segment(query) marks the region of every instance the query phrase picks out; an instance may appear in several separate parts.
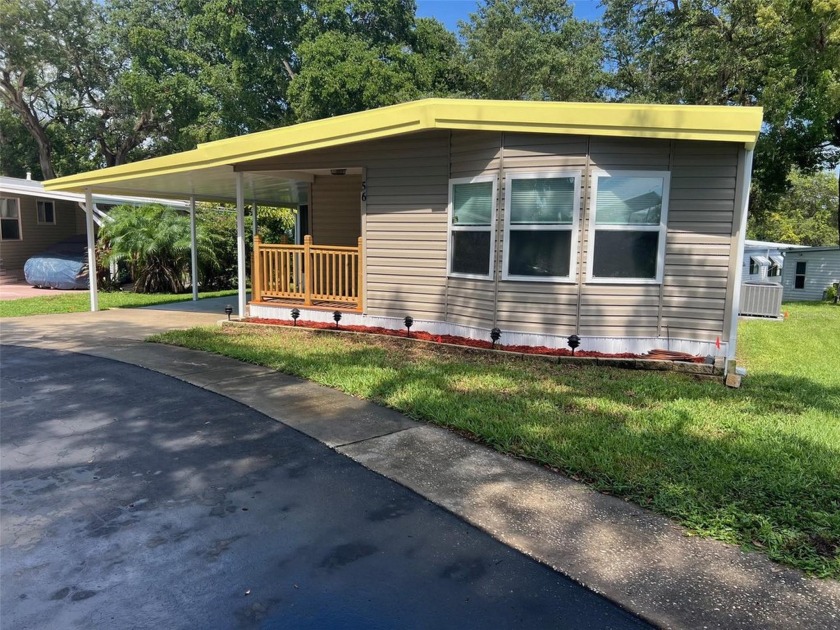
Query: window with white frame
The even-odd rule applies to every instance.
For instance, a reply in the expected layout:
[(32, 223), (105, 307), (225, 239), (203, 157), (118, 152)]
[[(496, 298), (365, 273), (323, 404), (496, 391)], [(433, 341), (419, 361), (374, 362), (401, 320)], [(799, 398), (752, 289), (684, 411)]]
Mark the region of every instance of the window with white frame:
[(571, 279), (574, 271), (574, 262), (576, 251), (580, 192), (580, 172), (535, 172), (531, 173), (508, 173), (506, 180), (503, 262), (503, 278), (515, 280), (559, 281)]
[(448, 274), (454, 276), (487, 279), (493, 278), (494, 237), (496, 188), (496, 178), (492, 176), (450, 180)]
[(0, 197), (0, 240), (22, 240), (20, 220), (20, 211), (19, 200), (15, 198)]
[(601, 171), (593, 174), (593, 205), (590, 222), (588, 268), (588, 280), (596, 282), (641, 283), (660, 283), (663, 276), (670, 174), (666, 172)]
[(37, 224), (48, 224), (55, 225), (56, 223), (54, 202), (47, 200), (39, 200), (36, 202), (37, 210)]

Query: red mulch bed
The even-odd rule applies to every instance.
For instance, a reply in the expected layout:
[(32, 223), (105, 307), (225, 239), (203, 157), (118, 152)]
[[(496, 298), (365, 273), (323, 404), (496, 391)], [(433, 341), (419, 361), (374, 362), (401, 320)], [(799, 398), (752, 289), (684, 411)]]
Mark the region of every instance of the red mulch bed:
[[(606, 358), (646, 359), (657, 358), (665, 358), (660, 356), (654, 356), (655, 351), (648, 355), (641, 355), (630, 353), (616, 353), (612, 354), (593, 351), (577, 350), (573, 355), (570, 349), (562, 348), (551, 348), (540, 346), (505, 345), (497, 343), (495, 349), (511, 352), (555, 356), (568, 356)], [(459, 336), (447, 335), (433, 335), (427, 332), (419, 330), (411, 330), (410, 338), (418, 340), (483, 349), (493, 349), (493, 345), (490, 341), (478, 340)], [(350, 325), (339, 325), (338, 330), (351, 332), (373, 334), (405, 338), (407, 332), (379, 327)], [(298, 320), (296, 327), (306, 329), (336, 330), (335, 324), (302, 320)], [(251, 323), (293, 327), (295, 322), (291, 320), (252, 318), (248, 318), (243, 321)], [(696, 357), (681, 353), (670, 353), (672, 360), (690, 361), (700, 363), (704, 362), (703, 357)]]

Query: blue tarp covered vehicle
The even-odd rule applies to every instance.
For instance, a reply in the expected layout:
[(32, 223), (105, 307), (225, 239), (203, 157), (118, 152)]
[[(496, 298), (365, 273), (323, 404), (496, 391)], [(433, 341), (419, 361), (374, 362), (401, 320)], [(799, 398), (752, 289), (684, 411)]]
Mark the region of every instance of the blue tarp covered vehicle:
[(52, 246), (43, 252), (28, 259), (25, 264), (24, 271), (26, 282), (32, 286), (57, 289), (89, 289), (89, 281), (86, 263), (86, 248), (87, 244), (85, 235), (76, 235)]

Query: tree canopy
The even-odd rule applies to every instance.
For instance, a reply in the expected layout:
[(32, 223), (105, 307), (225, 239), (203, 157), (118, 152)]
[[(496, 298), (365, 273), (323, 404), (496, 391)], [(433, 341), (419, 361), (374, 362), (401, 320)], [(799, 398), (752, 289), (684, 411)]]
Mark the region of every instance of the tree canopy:
[(431, 96), (553, 100), (593, 100), (764, 106), (765, 122), (756, 152), (750, 229), (769, 229), (769, 219), (798, 177), (836, 166), (840, 157), (840, 0), (603, 0), (603, 18), (595, 23), (578, 19), (567, 0), (481, 0), (456, 36), (435, 19), (417, 18), (413, 0), (0, 0), (0, 172), (21, 177), (26, 170), (43, 179), (190, 148), (199, 142)]

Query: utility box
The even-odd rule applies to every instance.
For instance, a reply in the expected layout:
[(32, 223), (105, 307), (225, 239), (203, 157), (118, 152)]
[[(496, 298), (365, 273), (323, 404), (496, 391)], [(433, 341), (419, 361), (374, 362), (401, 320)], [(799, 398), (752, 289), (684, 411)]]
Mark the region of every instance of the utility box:
[(775, 318), (781, 318), (781, 306), (783, 295), (783, 287), (779, 284), (767, 282), (765, 283), (744, 283), (741, 290), (740, 315), (749, 316)]

